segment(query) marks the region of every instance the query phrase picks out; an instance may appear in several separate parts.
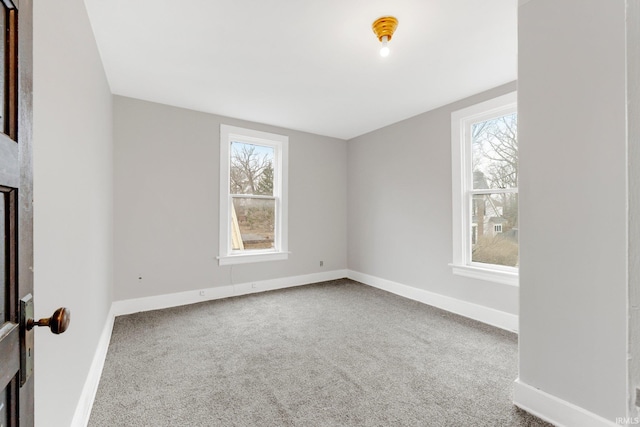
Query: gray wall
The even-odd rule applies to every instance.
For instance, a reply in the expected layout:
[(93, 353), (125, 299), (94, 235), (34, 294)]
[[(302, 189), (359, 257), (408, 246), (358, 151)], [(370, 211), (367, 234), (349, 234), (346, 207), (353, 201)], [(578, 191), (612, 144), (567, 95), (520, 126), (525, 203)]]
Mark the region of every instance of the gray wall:
[(358, 137), (348, 142), (348, 183), (349, 193), (348, 216), (348, 269), (514, 314), (518, 314), (518, 287), (510, 286), (453, 275), (448, 264), (452, 262), (452, 207), (451, 112), (515, 90), (514, 82)]
[[(73, 309), (73, 322), (67, 334), (56, 337), (43, 330), (36, 331), (36, 418), (38, 425), (69, 426), (112, 299), (111, 282), (117, 282), (116, 300), (348, 268), (418, 288), (518, 314), (518, 288), (454, 276), (447, 264), (451, 261), (451, 179), (450, 112), (516, 89), (513, 83), (345, 142), (338, 140), (120, 97), (111, 99), (82, 0), (52, 0), (35, 3), (34, 77), (36, 312), (44, 317), (63, 304)], [(523, 382), (610, 419), (626, 412), (627, 251), (625, 114), (624, 107), (624, 3), (607, 0), (533, 0), (520, 7), (520, 42), (521, 238), (520, 377)], [(217, 267), (219, 127), (222, 123), (290, 135), (290, 260), (281, 262)], [(112, 278), (113, 244), (116, 249), (116, 278)], [(112, 216), (112, 188), (116, 206)]]
[[(120, 300), (328, 271), (346, 269), (346, 141), (258, 124), (117, 96), (114, 100), (115, 180), (115, 299)], [(289, 248), (291, 252), (289, 260), (219, 267), (217, 262), (218, 248), (219, 144), (221, 123), (289, 136)], [(324, 261), (324, 267), (319, 266), (319, 260)]]
[(640, 386), (640, 0), (627, 0), (627, 52), (628, 140), (629, 199), (629, 310), (629, 321), (630, 357), (629, 368), (630, 375), (629, 382), (629, 395), (633, 397), (629, 402), (630, 416), (635, 417), (639, 416), (638, 408), (635, 404), (635, 388)]
[(34, 2), (34, 232), (35, 314), (39, 317), (50, 316), (56, 307), (65, 306), (71, 309), (72, 319), (68, 332), (56, 337), (43, 328), (36, 329), (35, 386), (36, 426), (69, 426), (81, 392), (112, 302), (113, 229), (112, 224), (112, 99), (82, 0), (49, 0)]
[(625, 91), (625, 2), (605, 0), (534, 0), (519, 7), (519, 106), (521, 263), (520, 275), (520, 381), (612, 421), (626, 415), (627, 347), (627, 217)]

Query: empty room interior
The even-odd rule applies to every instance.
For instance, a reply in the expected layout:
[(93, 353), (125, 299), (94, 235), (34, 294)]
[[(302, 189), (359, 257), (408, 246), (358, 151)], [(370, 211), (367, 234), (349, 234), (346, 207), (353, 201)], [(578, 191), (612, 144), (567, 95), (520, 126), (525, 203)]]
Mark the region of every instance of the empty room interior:
[[(34, 297), (36, 315), (41, 317), (64, 305), (73, 313), (68, 331), (57, 336), (42, 328), (35, 332), (35, 425), (42, 427), (87, 426), (115, 325), (128, 316), (151, 316), (204, 302), (241, 318), (240, 306), (253, 297), (269, 316), (268, 298), (300, 292), (297, 308), (326, 301), (322, 314), (339, 316), (331, 298), (311, 300), (320, 283), (346, 279), (343, 293), (355, 286), (375, 304), (411, 311), (436, 307), (441, 315), (514, 337), (516, 371), (506, 391), (510, 404), (557, 426), (610, 426), (640, 424), (637, 398), (640, 385), (640, 145), (640, 0), (497, 0), (297, 1), (35, 0), (33, 21)], [(226, 323), (201, 328), (204, 333), (225, 335)], [(447, 425), (445, 416), (410, 425)], [(182, 356), (197, 368), (202, 353), (186, 354)], [(359, 320), (387, 319), (364, 312)], [(343, 425), (384, 425), (354, 420)], [(354, 332), (343, 321), (344, 340)], [(451, 343), (464, 338), (451, 333)], [(252, 322), (250, 309), (242, 320)]]

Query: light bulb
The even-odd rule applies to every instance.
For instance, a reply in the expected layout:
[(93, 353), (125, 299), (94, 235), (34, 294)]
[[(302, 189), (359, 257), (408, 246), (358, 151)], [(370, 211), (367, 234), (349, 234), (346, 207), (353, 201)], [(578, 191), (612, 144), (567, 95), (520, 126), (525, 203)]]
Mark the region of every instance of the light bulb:
[(388, 36), (383, 36), (381, 40), (382, 42), (382, 46), (380, 50), (380, 54), (382, 57), (386, 57), (389, 55), (390, 51), (389, 47), (388, 46)]
[(380, 49), (380, 54), (382, 57), (386, 57), (389, 55), (390, 51), (388, 44), (393, 36), (395, 30), (398, 24), (398, 20), (392, 16), (384, 16), (379, 18), (373, 22), (372, 27), (373, 31), (382, 45)]

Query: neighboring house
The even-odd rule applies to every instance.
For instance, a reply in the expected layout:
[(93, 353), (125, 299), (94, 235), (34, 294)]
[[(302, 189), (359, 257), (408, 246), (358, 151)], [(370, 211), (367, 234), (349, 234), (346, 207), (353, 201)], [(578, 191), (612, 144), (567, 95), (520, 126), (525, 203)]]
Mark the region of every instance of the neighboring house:
[[(511, 229), (513, 225), (503, 216), (504, 207), (500, 201), (485, 195), (478, 195), (473, 198), (472, 215), (472, 244), (476, 244), (479, 236), (486, 236), (493, 237)], [(476, 170), (474, 173), (474, 189), (486, 189), (490, 188), (483, 172)]]

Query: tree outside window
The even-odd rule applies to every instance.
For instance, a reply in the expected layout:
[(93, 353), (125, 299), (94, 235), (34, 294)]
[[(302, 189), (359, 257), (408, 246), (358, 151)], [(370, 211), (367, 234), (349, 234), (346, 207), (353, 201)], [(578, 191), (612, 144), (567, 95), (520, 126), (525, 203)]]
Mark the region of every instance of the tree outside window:
[(288, 183), (288, 136), (280, 135), (225, 125), (221, 125), (220, 150), (220, 253), (218, 257), (220, 265), (279, 260), (288, 259), (287, 227), (288, 211), (287, 191)]
[(475, 262), (515, 267), (518, 263), (518, 156), (517, 133), (517, 113), (508, 114), (471, 124), (472, 175), (474, 180), (470, 191), (471, 203), (471, 225), (476, 228), (477, 236), (472, 240), (471, 251), (471, 261)]
[(518, 188), (517, 94), (512, 92), (453, 112), (451, 126), (452, 156), (453, 257), (451, 265), (454, 274), (512, 285), (518, 285), (519, 247)]

